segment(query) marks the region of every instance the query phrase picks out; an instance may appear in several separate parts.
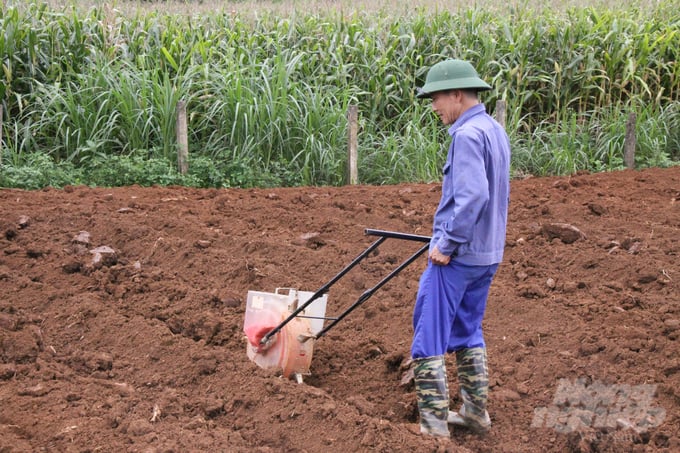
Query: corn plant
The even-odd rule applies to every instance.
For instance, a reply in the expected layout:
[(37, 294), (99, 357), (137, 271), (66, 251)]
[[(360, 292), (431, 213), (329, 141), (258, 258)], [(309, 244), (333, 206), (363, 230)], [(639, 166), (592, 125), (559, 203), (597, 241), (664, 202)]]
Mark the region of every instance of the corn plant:
[[(680, 45), (680, 6), (678, 0), (664, 0), (635, 5), (572, 7), (555, 4), (472, 8), (462, 4), (448, 11), (415, 9), (407, 15), (342, 13), (242, 16), (229, 10), (193, 15), (141, 9), (125, 14), (106, 5), (56, 7), (32, 0), (3, 4), (0, 20), (0, 101), (4, 106), (3, 161), (15, 167), (33, 160), (36, 153), (46, 153), (56, 163), (69, 163), (79, 168), (115, 157), (117, 168), (136, 167), (140, 158), (163, 160), (172, 168), (175, 159), (176, 107), (179, 100), (187, 101), (190, 155), (209, 176), (191, 175), (186, 184), (208, 181), (215, 186), (293, 184), (342, 184), (344, 177), (348, 105), (359, 105), (360, 181), (373, 184), (438, 180), (447, 136), (428, 106), (415, 98), (414, 87), (422, 84), (430, 65), (449, 57), (469, 59), (494, 89), (481, 97), (491, 113), (500, 98), (507, 103), (506, 125), (513, 144), (513, 170), (518, 174), (566, 174), (580, 170), (621, 169), (626, 116), (633, 111), (639, 116), (637, 165), (672, 165), (680, 160), (677, 105), (680, 100), (680, 71), (677, 64)], [(179, 181), (158, 169), (156, 181)], [(95, 172), (110, 182), (127, 180)]]

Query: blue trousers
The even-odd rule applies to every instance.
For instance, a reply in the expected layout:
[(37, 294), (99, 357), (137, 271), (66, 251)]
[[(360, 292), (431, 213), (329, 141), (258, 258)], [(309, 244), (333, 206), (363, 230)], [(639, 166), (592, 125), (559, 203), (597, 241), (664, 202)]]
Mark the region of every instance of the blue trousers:
[(429, 262), (421, 277), (413, 315), (414, 333), (411, 354), (413, 358), (422, 358), (442, 355), (447, 352), (453, 352), (460, 349), (478, 347), (485, 347), (481, 323), (485, 312), (489, 289), (499, 264), (487, 266), (467, 266), (453, 262), (446, 266), (436, 265)]

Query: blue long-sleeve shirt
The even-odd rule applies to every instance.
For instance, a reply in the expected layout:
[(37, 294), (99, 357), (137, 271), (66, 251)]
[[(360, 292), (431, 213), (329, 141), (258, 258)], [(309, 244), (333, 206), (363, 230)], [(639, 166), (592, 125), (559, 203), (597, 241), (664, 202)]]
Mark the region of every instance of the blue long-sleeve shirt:
[(434, 218), (433, 231), (430, 250), (436, 245), (440, 252), (465, 265), (490, 265), (502, 262), (505, 242), (509, 196), (510, 145), (506, 132), (485, 110), (485, 106), (480, 103), (465, 111), (451, 126), (448, 131), (452, 138), (446, 162), (443, 168), (442, 196)]

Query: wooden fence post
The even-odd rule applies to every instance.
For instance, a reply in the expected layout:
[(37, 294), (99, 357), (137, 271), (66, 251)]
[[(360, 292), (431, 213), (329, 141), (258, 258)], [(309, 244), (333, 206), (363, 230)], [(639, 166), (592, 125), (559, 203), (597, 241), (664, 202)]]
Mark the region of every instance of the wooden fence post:
[(626, 130), (624, 144), (624, 163), (628, 169), (635, 169), (635, 159), (636, 137), (635, 133), (636, 119), (636, 114), (633, 112), (629, 114), (628, 119), (626, 123)]
[(178, 147), (178, 167), (180, 174), (185, 175), (188, 170), (188, 134), (187, 127), (186, 104), (185, 100), (179, 100), (177, 104), (177, 118), (176, 131)]
[(357, 137), (358, 133), (358, 105), (349, 105), (347, 114), (348, 122), (348, 164), (347, 168), (348, 174), (348, 182), (350, 185), (354, 185), (358, 183), (358, 166), (357, 162), (358, 158), (358, 141)]
[(0, 165), (2, 165), (2, 163), (3, 157), (2, 159), (3, 151), (3, 144), (2, 140), (3, 134), (3, 106), (1, 102), (0, 104)]
[(501, 99), (499, 99), (496, 103), (496, 113), (495, 111), (496, 116), (496, 120), (504, 129), (506, 125), (506, 101)]

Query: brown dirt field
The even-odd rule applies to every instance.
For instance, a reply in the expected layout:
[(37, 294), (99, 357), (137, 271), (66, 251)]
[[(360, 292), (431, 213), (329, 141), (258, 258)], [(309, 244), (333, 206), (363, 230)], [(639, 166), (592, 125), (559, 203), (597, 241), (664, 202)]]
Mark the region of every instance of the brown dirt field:
[[(102, 188), (70, 187), (40, 191), (0, 190), (0, 452), (317, 452), (384, 451), (538, 452), (549, 451), (616, 452), (680, 451), (680, 167), (513, 181), (506, 256), (491, 290), (485, 325), (491, 377), (490, 408), (494, 428), (483, 438), (459, 429), (442, 442), (419, 435), (413, 385), (401, 382), (408, 366), (412, 306), (425, 259), (421, 257), (315, 343), (310, 375), (300, 384), (250, 363), (242, 330), (247, 290), (272, 292), (280, 286), (315, 291), (376, 240), (363, 234), (365, 227), (427, 235), (440, 192), (438, 184), (239, 190), (199, 190), (184, 188)], [(327, 315), (338, 314), (418, 247), (414, 242), (390, 239), (330, 289)], [(598, 387), (617, 391), (618, 401), (601, 402), (597, 409), (616, 419), (608, 425), (594, 423), (595, 409), (587, 405), (604, 394)], [(116, 252), (95, 263), (93, 248), (108, 246)], [(449, 356), (452, 407), (460, 404)], [(658, 416), (636, 431), (625, 423), (641, 423), (640, 413)], [(560, 420), (536, 419), (542, 410), (561, 411)], [(584, 234), (569, 237), (560, 224), (571, 224)], [(656, 391), (643, 402), (639, 391), (650, 388)]]

